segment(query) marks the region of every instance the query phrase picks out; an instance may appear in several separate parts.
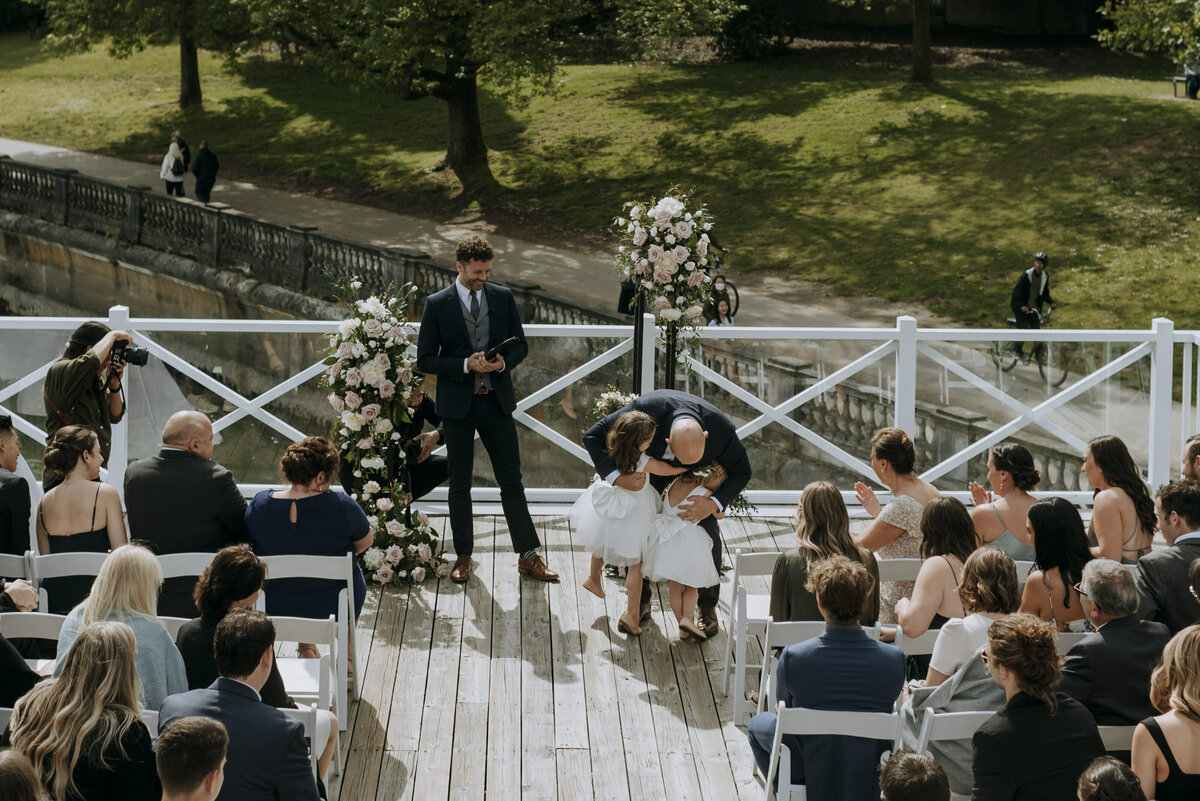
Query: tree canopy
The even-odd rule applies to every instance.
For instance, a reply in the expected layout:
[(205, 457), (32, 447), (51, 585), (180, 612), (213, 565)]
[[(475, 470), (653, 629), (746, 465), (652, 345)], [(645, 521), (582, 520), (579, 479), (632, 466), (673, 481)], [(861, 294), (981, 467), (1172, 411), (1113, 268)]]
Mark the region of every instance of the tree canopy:
[(1111, 21), (1112, 27), (1100, 32), (1097, 38), (1106, 46), (1118, 49), (1166, 55), (1178, 62), (1193, 63), (1200, 58), (1200, 3), (1193, 0), (1108, 0), (1100, 12)]

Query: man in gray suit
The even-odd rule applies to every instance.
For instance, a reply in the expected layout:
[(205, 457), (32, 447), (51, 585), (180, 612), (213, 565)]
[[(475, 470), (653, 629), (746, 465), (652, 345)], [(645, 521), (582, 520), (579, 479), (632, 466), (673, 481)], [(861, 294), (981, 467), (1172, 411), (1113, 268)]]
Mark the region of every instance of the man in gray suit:
[[(244, 517), (246, 503), (230, 471), (212, 460), (214, 446), (212, 426), (206, 415), (193, 410), (173, 414), (165, 424), (160, 453), (130, 464), (125, 475), (124, 490), (131, 538), (148, 542), (158, 554), (201, 552), (215, 553), (220, 548), (246, 540)], [(199, 616), (192, 599), (195, 578), (179, 577), (165, 580), (158, 610), (160, 615), (192, 618)]]
[(1170, 546), (1142, 557), (1137, 564), (1137, 585), (1141, 598), (1138, 614), (1143, 620), (1156, 620), (1165, 624), (1173, 634), (1200, 620), (1200, 603), (1191, 592), (1188, 573), (1191, 563), (1200, 556), (1200, 483), (1190, 480), (1179, 480), (1160, 487), (1156, 492), (1155, 509), (1159, 529)]

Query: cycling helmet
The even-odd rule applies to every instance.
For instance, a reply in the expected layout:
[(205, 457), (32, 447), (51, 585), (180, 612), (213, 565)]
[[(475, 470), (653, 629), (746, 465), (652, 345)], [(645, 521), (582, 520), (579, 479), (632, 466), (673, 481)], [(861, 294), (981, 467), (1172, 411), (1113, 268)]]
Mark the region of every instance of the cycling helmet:
[(1034, 255), (1035, 261), (1042, 261), (1043, 265), (1048, 266), (1048, 255), (1044, 252), (1039, 252)]

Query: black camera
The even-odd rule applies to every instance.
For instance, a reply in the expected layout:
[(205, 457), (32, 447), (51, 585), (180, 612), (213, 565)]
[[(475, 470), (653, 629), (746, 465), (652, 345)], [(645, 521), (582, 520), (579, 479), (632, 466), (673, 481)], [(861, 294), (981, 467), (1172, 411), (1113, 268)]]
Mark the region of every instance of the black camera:
[(123, 340), (119, 340), (113, 346), (111, 353), (111, 363), (116, 366), (127, 364), (138, 366), (144, 366), (148, 363), (149, 353), (147, 349), (135, 346)]

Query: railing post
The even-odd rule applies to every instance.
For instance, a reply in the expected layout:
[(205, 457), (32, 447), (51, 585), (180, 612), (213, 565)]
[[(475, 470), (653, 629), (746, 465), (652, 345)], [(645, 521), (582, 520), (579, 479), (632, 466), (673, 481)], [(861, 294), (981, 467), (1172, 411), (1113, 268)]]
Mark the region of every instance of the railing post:
[(140, 244), (143, 214), (142, 213), (144, 196), (153, 190), (148, 186), (127, 185), (126, 190), (127, 205), (125, 219), (123, 223), (121, 235), (124, 240), (132, 244)]
[[(129, 450), (128, 445), (128, 422), (132, 411), (127, 407), (120, 422), (113, 424), (110, 454), (108, 461), (108, 483), (117, 490), (123, 502), (123, 481), (128, 461)], [(118, 305), (109, 308), (108, 326), (112, 330), (127, 330), (129, 326), (129, 310), (127, 306)], [(130, 394), (126, 392), (124, 396), (127, 402)], [(121, 380), (128, 381), (128, 375)]]
[[(309, 264), (306, 245), (308, 233), (317, 230), (316, 226), (300, 225), (288, 225), (288, 274), (299, 276), (299, 291), (305, 291), (308, 287), (308, 270)], [(285, 286), (285, 282), (280, 283)]]
[(204, 231), (205, 253), (211, 266), (220, 267), (223, 216), (221, 212), (231, 207), (226, 204), (218, 202), (205, 204), (204, 213)]
[(54, 176), (54, 192), (53, 221), (66, 226), (69, 219), (69, 186), (71, 175), (79, 173), (76, 169), (66, 168), (57, 168), (53, 170)]
[(1173, 321), (1165, 318), (1155, 318), (1152, 324), (1154, 346), (1151, 377), (1148, 481), (1152, 489), (1170, 481), (1172, 472), (1171, 453), (1173, 374), (1174, 332)]
[(917, 369), (917, 320), (911, 316), (905, 315), (897, 318), (897, 334), (896, 379), (894, 405), (894, 426), (915, 438), (915, 416)]
[(641, 343), (641, 371), (640, 394), (655, 390), (655, 364), (657, 329), (653, 315), (645, 312), (642, 316), (643, 329), (645, 333)]

